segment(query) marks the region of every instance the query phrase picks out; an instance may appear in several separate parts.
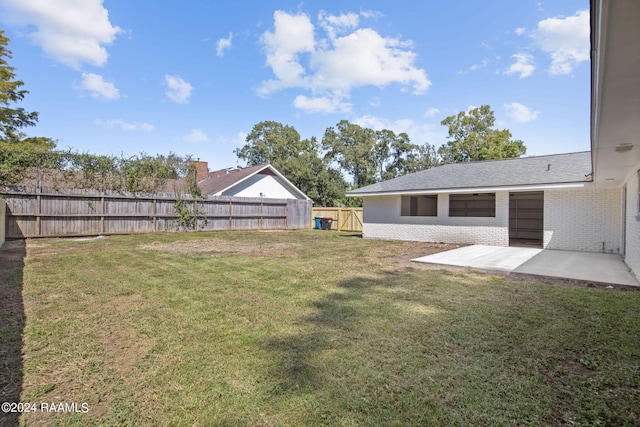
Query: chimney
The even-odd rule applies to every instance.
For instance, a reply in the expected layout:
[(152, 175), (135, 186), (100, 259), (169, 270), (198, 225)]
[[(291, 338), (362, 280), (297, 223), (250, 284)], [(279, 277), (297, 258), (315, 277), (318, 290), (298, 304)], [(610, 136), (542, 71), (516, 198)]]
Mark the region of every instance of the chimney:
[(197, 161), (192, 161), (188, 164), (191, 166), (195, 166), (196, 174), (196, 182), (198, 182), (205, 179), (208, 175), (208, 164), (207, 162)]

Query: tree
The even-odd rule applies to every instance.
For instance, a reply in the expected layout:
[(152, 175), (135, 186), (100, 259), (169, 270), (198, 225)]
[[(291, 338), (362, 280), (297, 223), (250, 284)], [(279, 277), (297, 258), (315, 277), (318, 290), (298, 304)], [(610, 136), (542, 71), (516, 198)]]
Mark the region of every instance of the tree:
[(438, 149), (438, 154), (444, 163), (453, 163), (518, 157), (526, 153), (526, 148), (522, 140), (513, 140), (511, 133), (507, 129), (499, 130), (494, 129), (495, 119), (494, 114), (489, 105), (483, 105), (468, 112), (461, 112), (456, 115), (450, 116), (441, 121), (442, 125), (449, 127), (448, 135), (449, 141)]
[(9, 43), (10, 39), (4, 36), (4, 30), (0, 30), (0, 142), (11, 143), (27, 143), (34, 146), (50, 149), (55, 147), (55, 142), (49, 138), (39, 137), (29, 138), (20, 130), (27, 127), (35, 126), (38, 120), (38, 112), (28, 112), (23, 108), (12, 106), (23, 100), (28, 91), (20, 88), (25, 84), (20, 80), (15, 80), (15, 76), (14, 68), (10, 66), (7, 60), (12, 58), (12, 53), (7, 47)]
[(255, 125), (246, 139), (246, 144), (241, 148), (234, 151), (237, 157), (245, 161), (249, 166), (269, 163), (277, 169), (290, 181), (319, 205), (324, 206), (334, 206), (338, 204), (345, 198), (346, 184), (339, 171), (330, 167), (319, 155), (319, 147), (315, 137), (303, 141), (294, 127), (271, 121), (264, 121)]
[(308, 151), (312, 148), (308, 140), (302, 140), (299, 134), (294, 127), (286, 125), (273, 121), (264, 121), (255, 125), (252, 130), (246, 138), (246, 143), (242, 148), (233, 150), (237, 157), (246, 161), (248, 165), (257, 165), (271, 163), (274, 167), (279, 168), (280, 164), (290, 158), (298, 156), (302, 153)]
[(383, 179), (392, 179), (404, 175), (413, 171), (413, 165), (416, 164), (419, 153), (419, 147), (416, 145), (411, 143), (407, 133), (401, 133), (396, 136), (393, 131), (385, 130), (380, 132), (388, 134), (391, 139), (389, 161)]
[(346, 184), (339, 171), (327, 166), (314, 150), (313, 152), (306, 152), (299, 156), (290, 158), (282, 168), (278, 168), (284, 175), (319, 206), (337, 206), (343, 203), (346, 193)]
[(18, 184), (29, 178), (35, 178), (35, 171), (45, 169), (59, 169), (63, 164), (65, 160), (59, 153), (43, 146), (24, 143), (11, 143), (0, 140), (0, 186)]
[(411, 173), (435, 167), (442, 163), (439, 157), (436, 149), (434, 145), (427, 143), (416, 147), (416, 154), (408, 163), (407, 172)]
[(342, 120), (337, 124), (336, 129), (332, 127), (326, 129), (322, 142), (323, 149), (327, 151), (325, 155), (325, 160), (337, 162), (343, 170), (352, 175), (354, 188), (359, 188), (371, 184), (375, 182), (376, 166), (376, 161), (374, 153), (375, 141), (375, 132), (368, 128), (363, 128), (359, 125), (350, 123), (346, 120)]

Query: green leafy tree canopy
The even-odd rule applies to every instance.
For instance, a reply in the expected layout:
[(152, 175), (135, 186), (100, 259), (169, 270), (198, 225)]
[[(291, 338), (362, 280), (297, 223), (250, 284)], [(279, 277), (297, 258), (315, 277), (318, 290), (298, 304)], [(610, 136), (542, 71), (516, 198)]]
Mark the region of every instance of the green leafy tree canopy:
[(22, 88), (24, 82), (16, 79), (15, 68), (9, 65), (8, 60), (12, 58), (12, 53), (8, 47), (10, 39), (4, 35), (4, 30), (0, 30), (0, 142), (9, 143), (26, 143), (30, 145), (42, 147), (46, 149), (54, 148), (56, 144), (52, 139), (41, 137), (28, 137), (21, 130), (27, 127), (35, 126), (38, 120), (38, 112), (28, 112), (23, 108), (14, 105), (23, 100), (28, 91)]
[(336, 206), (345, 200), (346, 186), (339, 171), (329, 167), (319, 156), (316, 138), (302, 140), (299, 134), (294, 127), (271, 121), (264, 121), (255, 125), (246, 138), (246, 145), (234, 151), (238, 158), (244, 160), (249, 166), (269, 163), (281, 172), (297, 187), (311, 198), (317, 204), (323, 206)]
[(518, 157), (526, 153), (526, 148), (522, 140), (512, 140), (512, 135), (507, 129), (499, 130), (493, 128), (495, 121), (494, 113), (488, 104), (465, 112), (461, 112), (456, 115), (450, 116), (441, 121), (441, 124), (449, 128), (448, 135), (449, 141), (438, 149), (438, 153), (444, 163), (454, 163)]
[(375, 182), (376, 168), (376, 158), (375, 154), (376, 140), (375, 132), (371, 129), (362, 127), (346, 120), (342, 120), (334, 127), (327, 128), (322, 141), (322, 146), (326, 150), (325, 159), (329, 161), (335, 161), (345, 171), (353, 177), (353, 185), (358, 188), (371, 184)]

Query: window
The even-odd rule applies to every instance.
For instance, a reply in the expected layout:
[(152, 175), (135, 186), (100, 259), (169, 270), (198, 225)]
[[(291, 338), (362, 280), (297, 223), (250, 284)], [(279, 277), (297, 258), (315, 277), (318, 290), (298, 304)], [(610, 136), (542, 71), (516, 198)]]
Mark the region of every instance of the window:
[(449, 197), (449, 217), (495, 217), (495, 193), (474, 193), (472, 194), (451, 194)]
[(423, 195), (419, 196), (402, 196), (401, 205), (401, 216), (437, 216), (437, 195)]

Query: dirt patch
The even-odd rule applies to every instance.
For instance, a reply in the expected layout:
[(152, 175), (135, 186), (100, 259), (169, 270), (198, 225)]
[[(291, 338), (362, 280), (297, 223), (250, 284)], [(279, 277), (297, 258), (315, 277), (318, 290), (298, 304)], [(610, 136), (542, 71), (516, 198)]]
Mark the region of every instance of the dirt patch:
[(558, 286), (575, 286), (613, 290), (640, 291), (640, 287), (636, 286), (625, 285), (596, 282), (584, 280), (570, 279), (557, 277), (534, 275), (518, 273), (509, 273), (507, 276), (508, 280), (515, 282), (524, 282), (522, 281), (550, 284)]
[(219, 239), (199, 239), (195, 240), (180, 241), (171, 243), (152, 242), (154, 243), (139, 246), (140, 249), (168, 252), (188, 253), (212, 253), (239, 254), (257, 256), (295, 256), (295, 252), (291, 245), (283, 243), (269, 243), (263, 244), (238, 242), (234, 241)]
[(407, 242), (401, 244), (393, 255), (382, 259), (390, 264), (412, 264), (410, 260), (439, 253), (462, 247), (463, 245), (453, 245), (445, 243), (434, 243), (412, 242)]
[[(384, 263), (392, 267), (417, 267), (418, 263), (412, 263), (411, 260), (417, 258), (458, 248), (465, 245), (461, 245), (438, 243), (416, 242), (404, 242), (391, 246), (380, 247), (378, 251), (382, 256), (380, 260)], [(383, 256), (390, 252), (394, 252), (392, 256)]]

